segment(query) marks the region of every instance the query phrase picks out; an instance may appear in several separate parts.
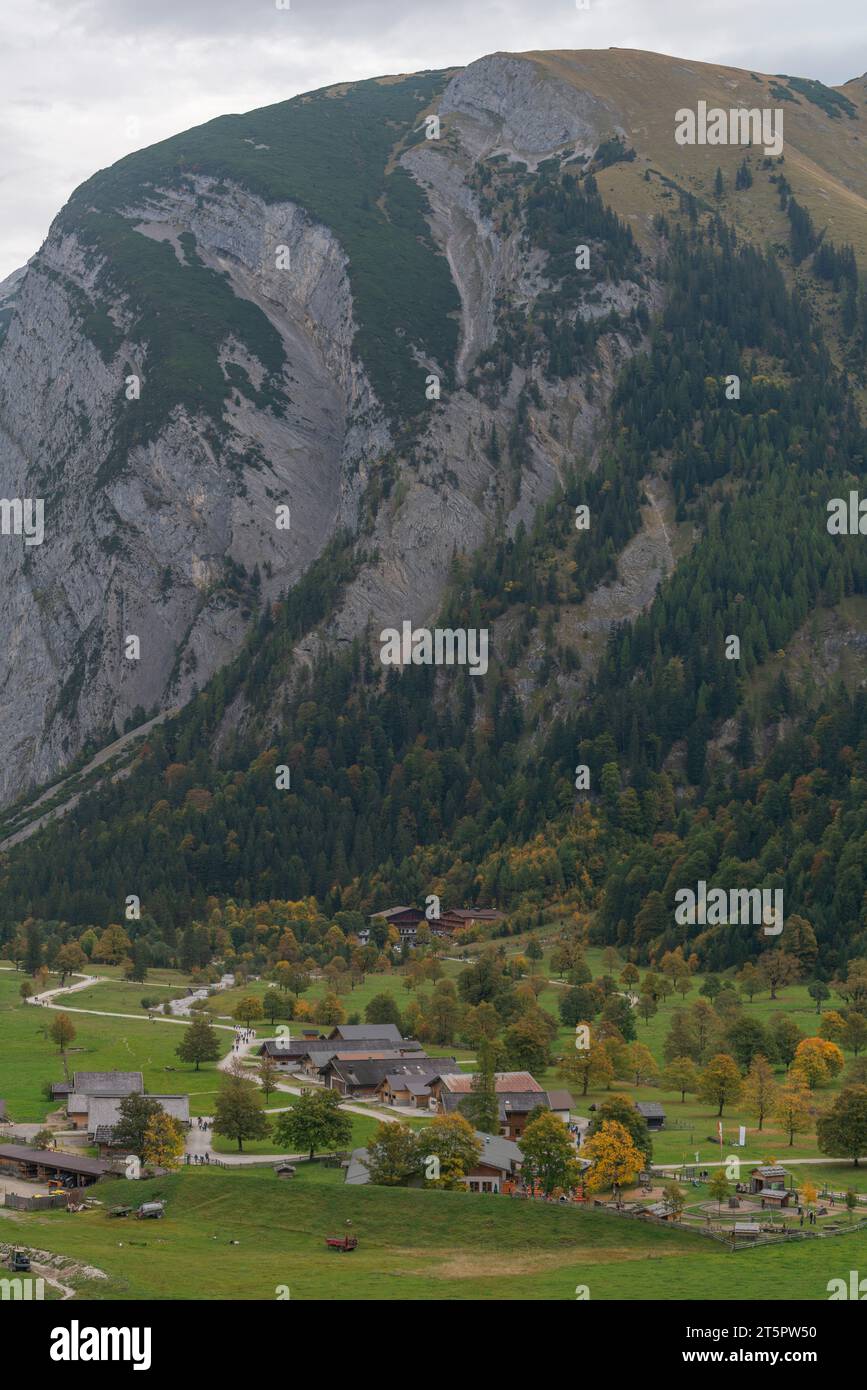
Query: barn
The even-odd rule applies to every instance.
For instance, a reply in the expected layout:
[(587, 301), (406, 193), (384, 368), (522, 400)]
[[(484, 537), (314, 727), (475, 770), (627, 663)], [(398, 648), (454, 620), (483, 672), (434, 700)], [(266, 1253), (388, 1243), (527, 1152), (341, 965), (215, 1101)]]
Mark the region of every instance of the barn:
[(97, 1159), (53, 1150), (42, 1150), (12, 1144), (0, 1146), (0, 1171), (11, 1176), (43, 1182), (56, 1178), (70, 1186), (84, 1186), (92, 1184), (111, 1171), (112, 1165)]

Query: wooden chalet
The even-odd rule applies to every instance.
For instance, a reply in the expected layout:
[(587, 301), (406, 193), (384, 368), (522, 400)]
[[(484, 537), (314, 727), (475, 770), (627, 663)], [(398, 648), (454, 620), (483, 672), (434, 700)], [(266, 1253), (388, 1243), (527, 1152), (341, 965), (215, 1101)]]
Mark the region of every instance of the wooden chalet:
[(430, 1087), (432, 1078), (443, 1073), (459, 1073), (461, 1069), (455, 1058), (432, 1058), (420, 1055), (405, 1061), (391, 1069), (375, 1089), (375, 1099), (385, 1104), (426, 1111), (433, 1108), (434, 1103)]
[[(409, 906), (399, 906), (371, 914), (371, 922), (385, 921), (386, 925), (396, 927), (402, 944), (414, 945), (418, 931), (423, 926), (428, 928), (432, 936), (449, 939), (458, 928), (497, 922), (503, 919), (504, 914), (497, 909), (479, 908), (461, 908), (443, 909), (438, 918), (428, 919), (421, 909)], [(366, 930), (358, 935), (364, 938), (363, 945), (369, 940), (370, 930)]]
[[(499, 1108), (500, 1132), (503, 1137), (514, 1140), (519, 1139), (537, 1108), (550, 1109), (548, 1095), (529, 1072), (503, 1072), (495, 1075), (495, 1087)], [(434, 1107), (439, 1113), (451, 1113), (459, 1109), (461, 1101), (471, 1093), (473, 1077), (470, 1073), (436, 1075), (429, 1083)]]
[(759, 1196), (762, 1208), (785, 1208), (795, 1201), (797, 1196), (796, 1190), (789, 1186), (790, 1174), (782, 1165), (765, 1165), (753, 1169), (750, 1174), (749, 1190), (750, 1194)]
[[(87, 1132), (97, 1146), (101, 1157), (110, 1155), (117, 1147), (114, 1134), (121, 1117), (120, 1109), (122, 1097), (103, 1097), (90, 1098), (87, 1125)], [(190, 1125), (189, 1098), (188, 1094), (147, 1094), (146, 1099), (158, 1102), (162, 1111), (187, 1129)]]
[(474, 1168), (462, 1179), (471, 1193), (496, 1194), (513, 1190), (517, 1182), (523, 1162), (523, 1156), (517, 1143), (502, 1137), (485, 1134), (477, 1131), (475, 1136), (482, 1141), (482, 1152)]
[[(498, 1136), (493, 1136), (476, 1131), (476, 1137), (482, 1142), (482, 1151), (474, 1167), (462, 1180), (470, 1192), (492, 1194), (511, 1192), (517, 1188), (523, 1159), (520, 1148), (513, 1142)], [(367, 1148), (359, 1147), (352, 1151), (351, 1157), (344, 1165), (346, 1185), (366, 1185), (371, 1181), (366, 1162), (369, 1156)], [(420, 1177), (412, 1180), (409, 1185), (420, 1185)]]
[(665, 1113), (662, 1105), (657, 1102), (636, 1102), (635, 1107), (645, 1120), (648, 1130), (662, 1130), (665, 1126)]
[(91, 1101), (101, 1098), (117, 1100), (133, 1094), (143, 1094), (144, 1088), (142, 1072), (93, 1072), (75, 1071), (72, 1082), (55, 1083), (51, 1089), (53, 1099), (62, 1100), (65, 1106), (66, 1114), (72, 1128), (84, 1131), (89, 1131), (89, 1116)]
[(326, 1087), (339, 1091), (343, 1096), (373, 1097), (386, 1077), (397, 1074), (405, 1068), (416, 1068), (414, 1074), (420, 1078), (426, 1079), (451, 1066), (458, 1071), (458, 1064), (452, 1059), (447, 1059), (442, 1064), (437, 1060), (428, 1058), (422, 1052), (411, 1054), (411, 1062), (406, 1054), (392, 1049), (360, 1055), (356, 1052), (339, 1052), (333, 1055), (321, 1070), (321, 1077)]
[(394, 1024), (369, 1024), (365, 1025), (342, 1025), (328, 1034), (296, 1039), (265, 1039), (258, 1049), (258, 1055), (270, 1058), (281, 1070), (321, 1079), (324, 1068), (336, 1055), (354, 1053), (360, 1058), (394, 1053), (399, 1056), (416, 1054), (422, 1052), (421, 1044), (415, 1039), (404, 1039)]

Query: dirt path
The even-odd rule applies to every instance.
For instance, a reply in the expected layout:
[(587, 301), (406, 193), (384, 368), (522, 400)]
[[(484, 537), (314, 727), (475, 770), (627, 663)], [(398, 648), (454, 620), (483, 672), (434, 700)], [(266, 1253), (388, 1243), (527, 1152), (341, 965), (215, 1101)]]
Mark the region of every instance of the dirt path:
[[(200, 1130), (194, 1120), (187, 1134), (186, 1151), (192, 1158), (208, 1156), (211, 1163), (217, 1162), (229, 1166), (245, 1166), (270, 1163), (300, 1161), (308, 1157), (307, 1153), (294, 1155), (282, 1153), (267, 1154), (219, 1153), (213, 1149), (211, 1140), (212, 1130)], [(341, 1109), (347, 1112), (386, 1122), (400, 1123), (407, 1116), (384, 1108), (375, 1110), (365, 1106), (343, 1103)], [(242, 1044), (237, 1052), (233, 1049), (217, 1063), (217, 1071), (230, 1072), (234, 1063), (261, 1045), (262, 1039), (258, 1038), (251, 1042)], [(275, 1088), (275, 1092), (297, 1096), (302, 1094), (305, 1086), (279, 1082)], [(289, 1106), (267, 1108), (266, 1115), (283, 1113)], [(261, 1084), (255, 1074), (251, 1073), (250, 1077), (257, 1085)], [(210, 1121), (212, 1117), (204, 1117)]]
[(84, 975), (79, 972), (71, 972), (78, 983), (59, 986), (28, 998), (26, 1003), (36, 1005), (47, 1004), (57, 996), (73, 993), (103, 982), (108, 982), (108, 977)]
[[(122, 1019), (173, 1024), (177, 1026), (189, 1026), (190, 1019), (186, 1017), (173, 1017), (155, 1013), (136, 1014), (94, 1009), (86, 1009), (53, 1002), (58, 996), (64, 996), (100, 983), (116, 983), (112, 977), (84, 976), (79, 983), (55, 988), (30, 997), (25, 1002), (31, 1005), (45, 1007), (66, 1012)], [(221, 1024), (210, 1018), (211, 1027), (225, 1031), (234, 1031), (235, 1024)]]
[(63, 1301), (76, 1298), (76, 1290), (70, 1286), (64, 1284), (58, 1280), (55, 1274), (49, 1271), (49, 1267), (31, 1261), (31, 1270), (38, 1278), (42, 1278), (47, 1284), (60, 1291)]

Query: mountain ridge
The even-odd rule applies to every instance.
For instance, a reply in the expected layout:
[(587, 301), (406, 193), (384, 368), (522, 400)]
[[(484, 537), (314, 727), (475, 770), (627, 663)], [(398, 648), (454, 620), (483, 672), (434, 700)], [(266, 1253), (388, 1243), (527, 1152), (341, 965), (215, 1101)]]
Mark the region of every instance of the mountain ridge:
[[(325, 633), (309, 633), (298, 652), (309, 663), (331, 642), (348, 643), (379, 620), (429, 617), (442, 601), (454, 551), (471, 553), (499, 529), (526, 525), (581, 455), (596, 467), (606, 401), (622, 364), (643, 342), (635, 314), (659, 311), (663, 295), (651, 268), (661, 243), (652, 223), (673, 195), (662, 154), (663, 126), (681, 165), (681, 195), (707, 199), (716, 160), (732, 172), (743, 150), (678, 151), (671, 140), (673, 112), (646, 111), (647, 148), (626, 123), (645, 86), (666, 72), (672, 107), (683, 93), (768, 92), (776, 79), (632, 50), (487, 55), (466, 68), (344, 84), (239, 116), (225, 116), (121, 161), (83, 184), (57, 218), (46, 245), (16, 282), (9, 346), (0, 353), (0, 422), (5, 492), (31, 496), (36, 487), (66, 493), (51, 550), (21, 559), (4, 545), (0, 558), (11, 602), (0, 682), (0, 726), (33, 785), (44, 784), (77, 754), (163, 706), (182, 703), (237, 651), (252, 615), (301, 576), (338, 526), (358, 530), (373, 556), (349, 586)], [(460, 315), (459, 333), (430, 353), (411, 348), (400, 409), (384, 407), (366, 370), (383, 343), (383, 362), (399, 361), (401, 322), (384, 335), (376, 315), (420, 283), (415, 260), (371, 267), (373, 298), (357, 293), (372, 212), (347, 172), (325, 196), (342, 200), (343, 240), (303, 204), (284, 198), (286, 172), (264, 137), (297, 109), (301, 135), (340, 141), (354, 117), (340, 108), (350, 98), (398, 123), (381, 142), (384, 198), (383, 226), (452, 287), (435, 291), (434, 338)], [(585, 161), (617, 134), (636, 142), (637, 158), (604, 163), (594, 173), (603, 201), (625, 219), (642, 249), (638, 279), (608, 269), (564, 308), (550, 277), (552, 246), (528, 242), (522, 200), (533, 195), (514, 159), (535, 144), (527, 171), (570, 147)], [(839, 181), (850, 176), (850, 123), (788, 87), (787, 140), (795, 127), (799, 199), (821, 203), (822, 185), (860, 214), (862, 194)], [(499, 386), (489, 375), (503, 329), (503, 294), (513, 316), (540, 314), (544, 335), (599, 320), (590, 356), (554, 377), (531, 356)], [(722, 210), (744, 234), (743, 221), (762, 243), (771, 224), (780, 236), (776, 191), (762, 182), (746, 216), (729, 193)], [(280, 233), (295, 267), (290, 293), (266, 261)], [(292, 506), (291, 549), (265, 520), (281, 500)], [(31, 393), (46, 403), (46, 430), (35, 431), (24, 401)], [(123, 639), (132, 630), (147, 655), (137, 666), (123, 660)], [(428, 408), (423, 385), (432, 370), (441, 377), (443, 400)], [(160, 326), (168, 314), (197, 325), (173, 341)], [(128, 375), (142, 379), (142, 401), (118, 406)], [(438, 108), (443, 140), (425, 141), (421, 121)], [(522, 416), (508, 472), (492, 454), (512, 438)], [(7, 799), (20, 789), (20, 772), (8, 770), (0, 790)], [(177, 168), (174, 188), (159, 184), (168, 167)], [(143, 307), (129, 291), (146, 280)], [(808, 156), (821, 142), (826, 169)], [(120, 221), (108, 193), (120, 187)], [(215, 356), (207, 361), (199, 348), (213, 339)], [(530, 387), (542, 402), (527, 410)], [(133, 418), (146, 410), (144, 434)]]

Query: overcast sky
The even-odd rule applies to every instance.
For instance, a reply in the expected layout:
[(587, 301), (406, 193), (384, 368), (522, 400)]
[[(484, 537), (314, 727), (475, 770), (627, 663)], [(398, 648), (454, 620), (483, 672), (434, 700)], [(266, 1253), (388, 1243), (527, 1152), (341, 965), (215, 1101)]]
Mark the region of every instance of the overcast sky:
[(125, 154), (221, 114), (244, 111), (340, 80), (463, 64), (492, 51), (536, 48), (633, 47), (767, 71), (815, 77), (834, 86), (867, 70), (867, 22), (863, 0), (639, 0), (592, 0), (585, 11), (572, 0), (27, 0), (14, 6), (5, 0), (0, 53), (0, 280), (36, 252), (55, 213), (81, 180)]

